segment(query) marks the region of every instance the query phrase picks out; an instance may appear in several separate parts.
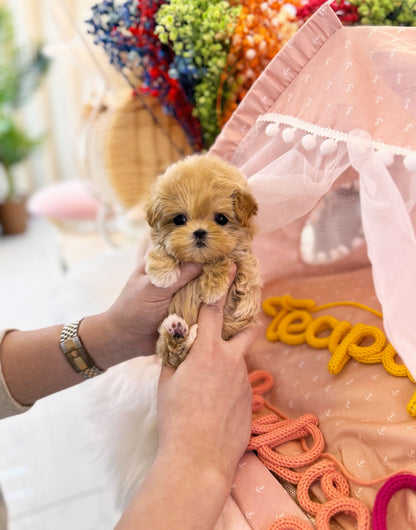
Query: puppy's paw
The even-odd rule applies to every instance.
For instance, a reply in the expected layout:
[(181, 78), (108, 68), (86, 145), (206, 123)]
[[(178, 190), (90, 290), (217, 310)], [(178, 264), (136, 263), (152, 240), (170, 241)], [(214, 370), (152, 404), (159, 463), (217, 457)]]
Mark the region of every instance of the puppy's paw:
[(227, 291), (221, 292), (217, 292), (213, 291), (215, 292), (211, 292), (204, 297), (204, 302), (209, 305), (215, 304), (225, 293)]
[(227, 293), (229, 284), (228, 275), (224, 278), (216, 278), (214, 282), (211, 278), (204, 278), (202, 284), (203, 301), (208, 304), (213, 304), (219, 300), (223, 295)]
[(206, 265), (203, 268), (203, 273), (200, 280), (200, 285), (203, 301), (208, 304), (212, 304), (218, 301), (228, 291), (230, 278), (229, 275), (230, 263), (226, 261), (222, 261), (217, 263)]
[(160, 335), (158, 343), (158, 352), (161, 357), (163, 363), (174, 368), (178, 367), (185, 358), (197, 336), (197, 324), (194, 324), (189, 327), (185, 320), (176, 314), (171, 314), (163, 321), (159, 329)]
[(172, 269), (164, 269), (158, 266), (153, 263), (147, 262), (145, 268), (145, 272), (149, 276), (151, 281), (155, 286), (165, 288), (169, 287), (176, 283), (179, 278), (180, 274), (180, 268), (176, 267)]
[(165, 248), (158, 244), (149, 251), (145, 258), (145, 270), (153, 284), (158, 287), (166, 288), (171, 286), (179, 279), (180, 271), (179, 262), (167, 253)]
[(165, 318), (165, 319), (162, 323), (162, 327), (167, 330), (167, 331), (172, 337), (176, 339), (185, 338), (188, 334), (188, 325), (184, 319), (175, 314), (172, 314)]

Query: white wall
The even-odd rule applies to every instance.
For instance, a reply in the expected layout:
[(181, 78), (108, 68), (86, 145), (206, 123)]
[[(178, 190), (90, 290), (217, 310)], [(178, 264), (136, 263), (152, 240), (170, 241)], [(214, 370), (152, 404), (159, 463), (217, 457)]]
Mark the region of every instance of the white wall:
[[(11, 10), (15, 24), (16, 38), (20, 46), (32, 42), (43, 42), (54, 57), (47, 77), (38, 91), (21, 112), (20, 119), (27, 132), (36, 136), (46, 134), (46, 140), (28, 162), (21, 165), (17, 170), (22, 187), (28, 192), (47, 183), (79, 176), (77, 165), (77, 140), (79, 134), (83, 105), (98, 96), (105, 86), (109, 87), (113, 83), (125, 83), (107, 62), (100, 49), (92, 45), (86, 48), (84, 40), (91, 41), (85, 21), (90, 15), (90, 6), (96, 1), (88, 0), (0, 0), (0, 4), (5, 5)], [(97, 67), (97, 59), (101, 66)]]

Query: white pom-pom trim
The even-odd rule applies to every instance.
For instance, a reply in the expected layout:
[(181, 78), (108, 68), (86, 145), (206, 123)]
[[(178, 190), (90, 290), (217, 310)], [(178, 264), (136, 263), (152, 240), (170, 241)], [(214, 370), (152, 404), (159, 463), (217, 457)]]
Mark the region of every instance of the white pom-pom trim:
[(416, 171), (416, 152), (413, 152), (405, 156), (404, 161), (404, 165), (408, 171)]
[(353, 249), (355, 249), (359, 247), (363, 244), (365, 240), (363, 236), (357, 236), (352, 240), (351, 245)]
[(311, 134), (306, 134), (302, 139), (301, 143), (305, 150), (310, 151), (316, 148), (316, 137)]
[(283, 141), (286, 143), (290, 143), (294, 141), (295, 135), (295, 129), (291, 128), (287, 128), (283, 130), (282, 135)]
[(330, 262), (331, 260), (331, 256), (327, 253), (323, 251), (319, 251), (316, 255), (315, 259), (315, 263), (322, 264), (322, 265)]
[(385, 166), (388, 167), (392, 165), (394, 161), (394, 154), (388, 149), (380, 149), (377, 153), (377, 154), (382, 161)]
[(271, 124), (268, 124), (265, 130), (265, 132), (267, 136), (274, 137), (278, 135), (280, 130), (279, 124), (273, 123), (269, 123)]
[(333, 153), (337, 150), (337, 142), (332, 139), (328, 139), (323, 142), (322, 143), (320, 147), (320, 151), (322, 155), (329, 155)]
[(333, 261), (337, 261), (343, 257), (342, 253), (336, 248), (332, 248), (329, 253), (332, 262)]

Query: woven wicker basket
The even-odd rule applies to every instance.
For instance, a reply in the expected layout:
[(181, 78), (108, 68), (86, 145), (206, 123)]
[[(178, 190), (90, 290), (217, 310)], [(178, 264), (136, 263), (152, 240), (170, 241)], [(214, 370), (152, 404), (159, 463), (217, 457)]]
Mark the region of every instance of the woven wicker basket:
[(86, 129), (85, 140), (86, 162), (86, 174), (97, 194), (104, 202), (117, 202), (128, 209), (141, 203), (146, 199), (151, 184), (157, 175), (161, 173), (171, 164), (186, 155), (192, 153), (192, 149), (182, 129), (174, 118), (165, 114), (157, 100), (149, 96), (135, 97), (129, 94), (119, 98), (121, 102), (114, 106), (103, 106), (100, 110), (86, 109), (86, 120), (90, 122)]

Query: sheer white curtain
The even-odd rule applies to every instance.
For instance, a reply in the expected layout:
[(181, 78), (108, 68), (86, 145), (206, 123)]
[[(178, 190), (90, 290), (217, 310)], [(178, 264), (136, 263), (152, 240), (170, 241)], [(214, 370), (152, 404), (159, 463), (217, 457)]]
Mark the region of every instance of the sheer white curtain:
[(0, 0), (0, 4), (9, 8), (13, 17), (17, 43), (24, 46), (30, 43), (42, 42), (53, 56), (50, 70), (41, 87), (20, 112), (20, 119), (27, 132), (35, 137), (45, 135), (45, 140), (29, 160), (16, 169), (21, 187), (30, 192), (48, 183), (79, 176), (76, 160), (77, 139), (84, 104), (88, 102), (101, 91), (106, 89), (111, 82), (117, 82), (118, 75), (108, 64), (98, 47), (92, 46), (86, 47), (84, 40), (91, 42), (85, 21), (90, 15), (90, 6), (96, 1), (90, 0)]

